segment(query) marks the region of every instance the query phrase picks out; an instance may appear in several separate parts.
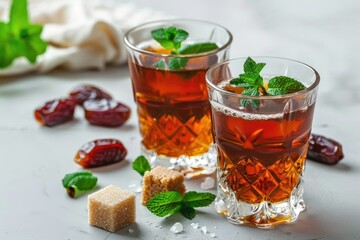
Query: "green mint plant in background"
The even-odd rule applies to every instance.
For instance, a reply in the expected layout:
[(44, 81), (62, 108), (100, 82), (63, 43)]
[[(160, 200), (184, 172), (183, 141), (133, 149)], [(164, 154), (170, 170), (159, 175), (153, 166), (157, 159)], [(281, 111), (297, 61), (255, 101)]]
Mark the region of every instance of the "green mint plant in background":
[(27, 0), (12, 0), (9, 17), (9, 22), (0, 22), (0, 68), (5, 68), (11, 65), (16, 58), (23, 57), (27, 58), (29, 62), (34, 63), (36, 62), (37, 57), (45, 52), (47, 47), (47, 43), (41, 39), (41, 33), (44, 28), (40, 25), (30, 23), (28, 9)]
[[(238, 77), (231, 80), (230, 84), (235, 86), (244, 88), (242, 95), (251, 96), (263, 96), (267, 95), (276, 96), (283, 95), (300, 91), (305, 89), (305, 86), (300, 82), (292, 78), (285, 76), (278, 76), (271, 78), (268, 82), (268, 89), (264, 86), (264, 82), (263, 78), (260, 74), (261, 70), (265, 67), (266, 63), (257, 63), (252, 59), (249, 56), (244, 63), (244, 73), (239, 75)], [(244, 99), (240, 101), (244, 108), (248, 103), (254, 107), (260, 107), (260, 100), (248, 100)]]
[[(192, 54), (196, 54), (211, 51), (219, 48), (215, 43), (208, 42), (189, 44), (182, 46), (182, 42), (183, 42), (188, 38), (189, 34), (185, 30), (172, 27), (162, 28), (154, 30), (151, 33), (152, 37), (163, 47), (166, 49), (171, 50), (171, 54), (176, 55)], [(169, 70), (180, 70), (184, 68), (188, 62), (188, 58), (179, 58), (173, 57), (175, 58), (170, 58), (167, 65)], [(165, 60), (163, 59), (154, 64), (154, 66), (160, 69), (165, 69)]]

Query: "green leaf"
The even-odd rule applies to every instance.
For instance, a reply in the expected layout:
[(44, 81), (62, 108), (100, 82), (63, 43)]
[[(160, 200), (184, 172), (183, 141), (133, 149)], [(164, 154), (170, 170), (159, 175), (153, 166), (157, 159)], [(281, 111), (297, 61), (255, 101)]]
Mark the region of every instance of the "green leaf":
[(173, 41), (176, 43), (180, 43), (184, 41), (188, 38), (189, 34), (185, 31), (181, 29), (177, 29), (179, 30), (175, 30), (175, 35)]
[(284, 76), (277, 76), (269, 80), (267, 93), (271, 95), (282, 95), (296, 92), (305, 89), (305, 86), (300, 82), (292, 78)]
[(251, 86), (251, 85), (243, 80), (239, 77), (235, 78), (231, 80), (230, 79), (230, 84), (231, 84), (237, 87), (247, 88)]
[(205, 207), (209, 205), (214, 201), (216, 197), (214, 194), (207, 192), (201, 192), (201, 193), (193, 191), (190, 191), (186, 193), (183, 199), (183, 202), (188, 206), (196, 208), (197, 207)]
[(85, 191), (93, 189), (96, 186), (97, 182), (97, 177), (90, 175), (91, 176), (85, 175), (75, 176), (70, 182), (69, 185), (73, 187), (75, 186), (80, 190)]
[(183, 216), (184, 216), (188, 219), (192, 220), (196, 215), (196, 212), (194, 208), (189, 206), (188, 205), (183, 203), (181, 206), (180, 212), (181, 212)]
[(165, 60), (164, 59), (160, 59), (160, 60), (154, 63), (153, 66), (157, 68), (158, 69), (164, 70), (165, 68)]
[(168, 66), (169, 70), (183, 70), (181, 69), (185, 68), (186, 64), (187, 64), (188, 60), (187, 58), (180, 58), (172, 57), (174, 58), (170, 58), (168, 62)]
[(31, 24), (30, 25), (29, 20), (27, 6), (27, 0), (13, 0), (10, 10), (10, 20), (8, 24), (0, 22), (0, 43), (1, 41), (0, 50), (0, 68), (4, 68), (10, 66), (16, 58), (20, 57), (24, 57), (28, 59), (30, 63), (35, 63), (37, 59), (37, 56), (42, 54), (46, 51), (47, 43), (41, 39), (41, 33), (43, 29), (41, 25)]
[(252, 58), (248, 57), (245, 62), (244, 65), (244, 72), (247, 73), (251, 73), (255, 72), (256, 64), (256, 63)]
[(12, 0), (12, 3), (10, 9), (10, 15), (9, 24), (14, 33), (16, 34), (20, 33), (21, 29), (27, 27), (29, 24), (29, 18), (28, 11), (27, 0)]
[(264, 63), (256, 63), (252, 58), (248, 57), (245, 62), (244, 65), (244, 72), (247, 73), (257, 73), (259, 74), (266, 64)]
[(152, 37), (163, 47), (167, 49), (173, 50), (177, 50), (181, 47), (181, 43), (188, 37), (188, 33), (184, 30), (175, 28), (176, 27), (167, 27), (169, 28), (164, 28), (156, 29), (152, 31), (151, 32)]
[(207, 42), (203, 43), (199, 43), (191, 44), (186, 45), (179, 49), (178, 53), (181, 54), (194, 54), (206, 52), (218, 49), (218, 46), (214, 43)]
[(62, 181), (63, 186), (67, 189), (67, 192), (70, 197), (74, 198), (83, 194), (86, 192), (96, 188), (97, 184), (97, 177), (93, 176), (91, 172), (87, 171), (79, 171), (81, 172), (69, 173), (71, 174), (66, 174)]
[(250, 86), (251, 87), (255, 87), (255, 86), (259, 87), (263, 86), (263, 79), (258, 73), (248, 72), (247, 73), (241, 74), (239, 76), (240, 79), (244, 82), (248, 83)]
[(11, 65), (12, 62), (18, 55), (16, 51), (16, 46), (14, 46), (13, 42), (8, 39), (13, 35), (9, 26), (9, 25), (2, 22), (0, 22), (0, 68), (4, 68), (10, 65)]
[(151, 169), (150, 163), (148, 161), (142, 154), (141, 156), (137, 157), (133, 163), (132, 166), (132, 168), (136, 171), (142, 176), (144, 175), (146, 171), (150, 171)]
[(263, 68), (264, 68), (266, 64), (264, 63), (257, 63), (255, 68), (255, 72), (258, 73), (260, 73)]
[(154, 39), (163, 47), (166, 49), (172, 49), (174, 48), (174, 44), (172, 40), (170, 40), (166, 31), (164, 30), (166, 29), (160, 28), (162, 29), (157, 29), (152, 31), (151, 34)]
[(246, 89), (240, 94), (244, 95), (249, 96), (259, 96), (259, 93), (258, 88), (254, 87)]
[[(251, 87), (253, 88), (248, 88), (244, 90), (241, 94), (243, 95), (250, 96), (259, 96), (260, 94), (257, 87)], [(258, 107), (260, 106), (260, 102), (259, 100), (251, 99), (253, 100), (246, 99), (242, 99), (241, 101), (241, 105), (244, 107), (246, 107), (248, 103), (249, 104), (253, 107)]]
[(88, 171), (81, 171), (77, 172), (64, 175), (66, 176), (62, 179), (62, 183), (65, 188), (67, 188), (71, 186), (71, 184), (70, 184), (72, 179), (78, 176), (92, 176), (92, 173)]
[(178, 212), (181, 208), (182, 197), (179, 192), (174, 191), (171, 191), (167, 192), (163, 192), (158, 194), (153, 197), (148, 201), (147, 206), (148, 210), (157, 216), (162, 217), (173, 214), (173, 213)]

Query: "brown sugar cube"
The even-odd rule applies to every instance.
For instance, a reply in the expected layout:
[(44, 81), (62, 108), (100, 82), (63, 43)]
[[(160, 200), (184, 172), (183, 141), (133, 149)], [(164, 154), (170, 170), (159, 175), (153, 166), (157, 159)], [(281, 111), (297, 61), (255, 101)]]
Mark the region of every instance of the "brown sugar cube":
[(88, 202), (89, 224), (95, 226), (99, 227), (111, 232), (115, 232), (135, 222), (135, 196), (132, 192), (110, 185), (88, 196)]
[(155, 195), (161, 192), (174, 191), (178, 191), (182, 195), (184, 195), (186, 190), (184, 183), (184, 177), (181, 173), (164, 167), (158, 166), (157, 167), (145, 173), (143, 177), (142, 197), (141, 202), (144, 205), (146, 205), (148, 200)]

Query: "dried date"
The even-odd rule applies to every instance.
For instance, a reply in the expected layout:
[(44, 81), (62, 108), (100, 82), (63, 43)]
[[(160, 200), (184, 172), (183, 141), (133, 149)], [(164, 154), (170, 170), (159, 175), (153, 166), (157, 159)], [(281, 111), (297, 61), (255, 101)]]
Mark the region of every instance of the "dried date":
[(98, 167), (103, 166), (122, 161), (125, 157), (127, 153), (126, 149), (120, 141), (115, 139), (98, 139), (87, 143), (80, 148), (76, 154), (74, 161), (83, 167), (87, 168)]
[(83, 105), (83, 104), (86, 100), (97, 99), (112, 99), (112, 96), (101, 89), (95, 86), (91, 85), (82, 85), (73, 89), (69, 94), (69, 99), (76, 101), (79, 105)]
[(99, 100), (89, 100), (85, 102), (83, 106), (85, 111), (85, 117), (91, 124), (109, 127), (114, 127), (119, 126), (129, 119), (131, 111), (128, 107), (114, 100), (103, 99)]
[(73, 119), (76, 103), (75, 101), (68, 99), (55, 99), (57, 100), (52, 100), (44, 103), (43, 105), (36, 109), (35, 110), (34, 115), (37, 122), (41, 125), (47, 126), (50, 127), (69, 121)]
[(332, 139), (327, 138), (323, 136), (314, 134), (311, 134), (311, 137), (310, 137), (308, 150), (307, 157), (308, 158), (315, 161), (330, 165), (333, 165), (338, 163), (344, 157), (342, 149), (342, 145), (338, 142)]

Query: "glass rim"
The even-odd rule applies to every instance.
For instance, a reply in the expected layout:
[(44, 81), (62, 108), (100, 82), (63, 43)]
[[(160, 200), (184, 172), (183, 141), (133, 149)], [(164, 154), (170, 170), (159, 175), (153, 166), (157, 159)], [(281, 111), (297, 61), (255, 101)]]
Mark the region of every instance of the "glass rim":
[(283, 95), (275, 96), (247, 96), (240, 93), (236, 93), (227, 91), (219, 87), (213, 83), (210, 79), (212, 78), (211, 75), (214, 69), (231, 62), (247, 59), (249, 57), (243, 57), (231, 59), (216, 64), (210, 67), (206, 74), (206, 82), (208, 86), (221, 93), (230, 96), (244, 99), (257, 100), (272, 100), (287, 99), (303, 95), (315, 89), (319, 85), (320, 81), (320, 76), (318, 72), (314, 68), (307, 64), (300, 61), (288, 58), (268, 56), (249, 56), (254, 59), (258, 58), (279, 59), (293, 62), (298, 63), (312, 70), (315, 76), (315, 81), (308, 87), (303, 90)]
[[(144, 54), (150, 55), (158, 57), (167, 57), (186, 58), (190, 58), (207, 56), (212, 54), (217, 53), (229, 47), (232, 42), (233, 38), (233, 37), (230, 31), (226, 28), (219, 24), (208, 21), (195, 19), (175, 18), (174, 19), (160, 20), (148, 22), (142, 24), (134, 27), (128, 30), (125, 34), (123, 38), (125, 45), (134, 51)], [(227, 42), (217, 49), (214, 50), (201, 53), (193, 54), (183, 54), (179, 55), (173, 54), (169, 54), (157, 53), (145, 50), (137, 47), (132, 44), (129, 40), (129, 36), (132, 32), (148, 25), (150, 25), (158, 23), (165, 23), (178, 22), (176, 21), (192, 22), (196, 22), (201, 23), (208, 24), (222, 28), (228, 34), (229, 38)]]

